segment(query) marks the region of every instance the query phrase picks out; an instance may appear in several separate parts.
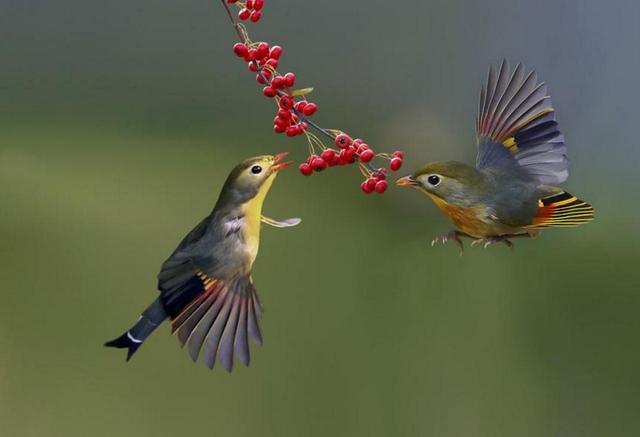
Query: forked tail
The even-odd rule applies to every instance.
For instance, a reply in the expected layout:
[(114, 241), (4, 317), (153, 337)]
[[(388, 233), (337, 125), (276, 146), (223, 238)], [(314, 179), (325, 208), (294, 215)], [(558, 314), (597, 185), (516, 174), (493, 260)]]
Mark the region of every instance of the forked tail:
[(142, 344), (149, 336), (167, 317), (165, 310), (160, 300), (156, 299), (142, 314), (133, 327), (119, 337), (104, 344), (107, 347), (111, 347), (128, 350), (126, 360), (129, 361), (132, 356)]

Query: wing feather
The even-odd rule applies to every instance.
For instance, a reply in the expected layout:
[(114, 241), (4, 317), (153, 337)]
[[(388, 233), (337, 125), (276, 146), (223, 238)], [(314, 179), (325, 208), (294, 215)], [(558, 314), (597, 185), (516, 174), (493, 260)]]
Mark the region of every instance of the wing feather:
[(546, 85), (542, 82), (538, 83), (535, 72), (524, 73), (524, 68), (518, 63), (511, 73), (507, 64), (504, 60), (496, 74), (490, 66), (486, 85), (481, 89), (479, 108), (480, 112), (477, 118), (478, 155), (476, 164), (479, 169), (494, 168), (518, 171), (542, 184), (555, 184), (565, 181), (568, 175), (568, 163), (563, 137), (558, 128), (551, 100), (547, 93)]

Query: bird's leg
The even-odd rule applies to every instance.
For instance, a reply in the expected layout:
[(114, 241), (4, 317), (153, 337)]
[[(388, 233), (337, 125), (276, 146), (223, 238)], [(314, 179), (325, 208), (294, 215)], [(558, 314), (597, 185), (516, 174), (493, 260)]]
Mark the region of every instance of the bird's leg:
[(487, 237), (476, 239), (472, 241), (471, 245), (481, 244), (485, 249), (491, 245), (500, 243), (504, 243), (507, 247), (511, 248), (515, 247), (513, 243), (510, 239), (524, 237), (529, 238), (533, 237), (529, 234), (525, 233), (523, 234), (508, 234), (504, 235)]
[(446, 244), (450, 240), (454, 241), (458, 246), (460, 250), (460, 255), (462, 255), (464, 251), (464, 247), (463, 242), (460, 237), (464, 236), (472, 238), (467, 234), (463, 232), (457, 230), (453, 230), (448, 233), (444, 235), (435, 237), (431, 242), (431, 246), (435, 246), (437, 244)]

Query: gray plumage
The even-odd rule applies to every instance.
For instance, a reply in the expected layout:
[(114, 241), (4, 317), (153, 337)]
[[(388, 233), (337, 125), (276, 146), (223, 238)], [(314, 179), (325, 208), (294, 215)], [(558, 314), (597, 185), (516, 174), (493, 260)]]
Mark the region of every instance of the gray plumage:
[[(476, 164), (477, 169), (493, 168), (521, 174), (541, 184), (560, 184), (568, 178), (568, 161), (563, 137), (558, 128), (551, 99), (543, 82), (538, 83), (534, 71), (525, 75), (522, 65), (518, 64), (512, 72), (506, 61), (502, 61), (497, 74), (490, 66), (486, 85), (482, 88), (480, 96), (479, 112), (476, 122), (478, 153)], [(513, 147), (504, 145), (512, 143)]]

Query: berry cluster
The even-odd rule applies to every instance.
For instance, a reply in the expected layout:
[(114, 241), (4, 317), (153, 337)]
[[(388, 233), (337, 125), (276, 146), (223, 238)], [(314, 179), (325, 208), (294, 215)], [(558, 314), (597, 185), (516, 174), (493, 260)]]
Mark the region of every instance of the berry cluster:
[(262, 15), (262, 10), (264, 6), (264, 0), (247, 0), (243, 2), (236, 0), (225, 0), (229, 4), (235, 4), (239, 7), (238, 18), (244, 21), (248, 19), (255, 23), (259, 21)]
[(317, 105), (302, 98), (296, 101), (296, 97), (309, 93), (311, 89), (293, 90), (296, 80), (296, 75), (290, 72), (280, 76), (277, 69), (283, 50), (279, 45), (270, 46), (267, 42), (251, 43), (236, 43), (233, 48), (235, 54), (246, 61), (249, 71), (256, 73), (256, 81), (263, 86), (262, 93), (269, 98), (277, 98), (277, 113), (274, 119), (274, 133), (286, 133), (287, 136), (292, 137), (304, 134), (308, 130), (309, 126), (307, 122), (301, 119), (312, 116), (318, 109)]
[[(235, 44), (233, 50), (235, 54), (246, 62), (249, 71), (256, 74), (256, 81), (263, 86), (262, 95), (275, 100), (277, 113), (273, 121), (274, 133), (284, 133), (290, 137), (305, 135), (309, 145), (309, 158), (299, 166), (299, 171), (306, 176), (322, 171), (330, 167), (357, 164), (365, 178), (360, 187), (364, 193), (384, 193), (387, 188), (387, 168), (373, 166), (373, 159), (380, 158), (388, 160), (390, 171), (397, 171), (403, 164), (403, 154), (400, 150), (392, 153), (376, 153), (361, 139), (353, 139), (342, 131), (322, 128), (309, 119), (319, 109), (316, 104), (307, 100), (305, 96), (311, 92), (313, 88), (295, 89), (296, 75), (290, 72), (282, 75), (277, 70), (283, 51), (282, 47), (264, 42), (252, 42), (243, 24), (237, 23), (230, 11), (228, 4), (236, 4), (240, 10), (238, 15), (241, 20), (249, 19), (255, 22), (259, 20), (265, 1), (253, 0), (221, 0), (241, 41)], [(325, 146), (319, 136), (327, 138), (334, 143), (335, 148)]]
[[(338, 149), (324, 148), (319, 156), (313, 152), (304, 163), (299, 166), (299, 170), (303, 175), (308, 176), (315, 172), (320, 172), (329, 167), (340, 166), (359, 163), (362, 173), (368, 178), (360, 184), (362, 191), (367, 194), (374, 192), (381, 194), (385, 192), (388, 186), (387, 181), (387, 168), (374, 168), (370, 163), (376, 157), (387, 158), (390, 162), (391, 171), (397, 171), (403, 165), (403, 155), (402, 151), (396, 151), (391, 154), (377, 154), (363, 140), (358, 138), (352, 140), (350, 136), (340, 131), (328, 131), (335, 135), (334, 142)], [(315, 150), (312, 140), (310, 149)]]

